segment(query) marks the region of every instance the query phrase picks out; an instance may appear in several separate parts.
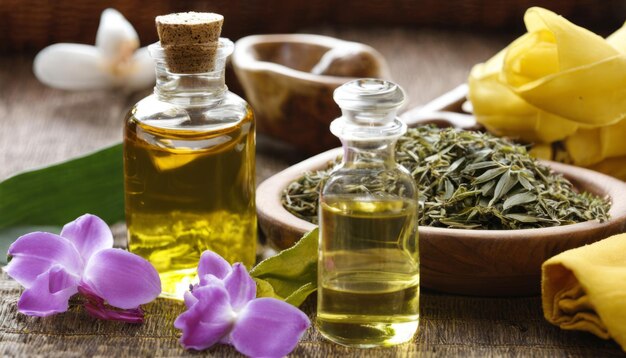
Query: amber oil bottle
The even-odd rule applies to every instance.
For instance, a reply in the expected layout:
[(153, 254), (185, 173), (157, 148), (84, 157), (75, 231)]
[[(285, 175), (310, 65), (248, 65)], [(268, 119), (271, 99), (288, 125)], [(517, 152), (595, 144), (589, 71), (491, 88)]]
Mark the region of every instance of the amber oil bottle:
[(185, 13), (157, 17), (157, 25), (161, 41), (148, 47), (156, 65), (157, 82), (153, 94), (139, 101), (127, 114), (124, 138), (125, 199), (129, 249), (150, 261), (160, 273), (164, 297), (180, 298), (194, 280), (199, 259), (202, 252), (208, 249), (216, 252), (232, 263), (241, 261), (250, 269), (254, 263), (256, 250), (255, 174), (255, 132), (254, 117), (250, 106), (238, 96), (228, 91), (224, 77), (225, 62), (235, 46), (229, 39), (219, 38), (223, 16), (217, 14), (203, 13)]

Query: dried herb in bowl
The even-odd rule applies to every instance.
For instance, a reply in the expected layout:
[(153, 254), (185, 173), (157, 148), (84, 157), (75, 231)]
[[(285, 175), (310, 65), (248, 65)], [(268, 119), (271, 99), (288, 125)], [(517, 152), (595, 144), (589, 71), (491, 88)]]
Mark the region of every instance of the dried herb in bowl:
[[(550, 168), (531, 157), (524, 146), (484, 133), (426, 126), (410, 129), (398, 142), (396, 148), (396, 161), (409, 170), (418, 184), (420, 209), (419, 224), (426, 226), (472, 229), (522, 229), (564, 225), (591, 220), (608, 221), (610, 204), (608, 200), (589, 193), (578, 193), (570, 182), (560, 174), (552, 172)], [(282, 204), (290, 213), (316, 224), (319, 187), (334, 165), (330, 163), (326, 170), (305, 173), (303, 177), (289, 184), (283, 193)]]

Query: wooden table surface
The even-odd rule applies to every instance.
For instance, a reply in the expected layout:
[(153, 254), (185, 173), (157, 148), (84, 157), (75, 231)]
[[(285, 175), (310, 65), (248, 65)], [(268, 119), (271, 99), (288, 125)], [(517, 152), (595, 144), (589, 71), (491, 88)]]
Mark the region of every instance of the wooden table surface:
[[(604, 341), (589, 334), (561, 330), (547, 323), (543, 318), (539, 297), (505, 298), (470, 297), (424, 292), (421, 296), (421, 313), (420, 332), (412, 342), (391, 348), (364, 350), (348, 348), (324, 342), (314, 328), (309, 329), (292, 355), (316, 357), (343, 356), (357, 357), (366, 356), (534, 356), (623, 356), (622, 352), (613, 341)], [(4, 179), (20, 171), (51, 164), (121, 141), (123, 118), (128, 108), (147, 93), (121, 93), (117, 91), (67, 92), (48, 88), (38, 83), (32, 74), (32, 55), (0, 56), (0, 179)], [(43, 319), (20, 315), (15, 308), (21, 288), (2, 273), (0, 279), (0, 356), (25, 356), (76, 357), (91, 356), (171, 356), (192, 355), (181, 347), (177, 341), (179, 333), (173, 327), (173, 321), (183, 308), (179, 302), (160, 299), (146, 306), (147, 318), (145, 323), (138, 326), (92, 319), (80, 308), (74, 307), (67, 313)], [(492, 36), (428, 30), (380, 29), (353, 31), (314, 28), (314, 32), (367, 43), (375, 47), (388, 59), (395, 80), (406, 89), (410, 99), (408, 108), (423, 104), (465, 81), (472, 65), (488, 58), (512, 39), (512, 35)], [(259, 182), (280, 170), (307, 157), (263, 135), (259, 135), (257, 150), (257, 178)], [(217, 346), (203, 353), (209, 356), (240, 356), (230, 346)], [(303, 310), (314, 320), (315, 300), (313, 296), (304, 303)]]

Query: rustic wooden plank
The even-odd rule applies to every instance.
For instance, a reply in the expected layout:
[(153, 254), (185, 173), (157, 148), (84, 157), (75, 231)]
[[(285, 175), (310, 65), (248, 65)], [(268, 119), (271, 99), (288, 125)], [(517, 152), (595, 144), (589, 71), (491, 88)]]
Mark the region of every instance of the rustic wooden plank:
[[(619, 348), (613, 341), (605, 341), (585, 333), (563, 331), (543, 321), (539, 297), (511, 298), (483, 298), (456, 296), (426, 292), (421, 295), (421, 320), (419, 333), (412, 342), (394, 347), (365, 350), (343, 347), (324, 341), (315, 329), (308, 329), (292, 356), (315, 357), (344, 356), (349, 357), (375, 356), (386, 357), (407, 357), (419, 354), (425, 356), (531, 356), (535, 357), (598, 356), (623, 356)], [(132, 325), (115, 322), (100, 321), (89, 317), (76, 301), (67, 313), (47, 318), (28, 317), (18, 313), (16, 307), (18, 296), (21, 291), (18, 284), (2, 273), (0, 277), (0, 356), (43, 355), (53, 357), (105, 355), (132, 356), (191, 356), (194, 352), (187, 352), (178, 343), (179, 332), (173, 327), (173, 321), (184, 308), (180, 302), (161, 299), (145, 306), (146, 319), (143, 325)], [(205, 352), (206, 356), (233, 357), (240, 356), (230, 346), (219, 345)], [(315, 297), (310, 297), (301, 308), (314, 320)]]

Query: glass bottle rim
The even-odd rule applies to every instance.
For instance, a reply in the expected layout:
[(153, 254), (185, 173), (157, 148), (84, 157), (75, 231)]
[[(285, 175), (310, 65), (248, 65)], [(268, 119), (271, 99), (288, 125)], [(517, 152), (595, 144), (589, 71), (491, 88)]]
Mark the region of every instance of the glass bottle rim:
[(393, 82), (381, 79), (373, 78), (363, 78), (350, 81), (335, 89), (333, 96), (334, 101), (344, 110), (355, 111), (373, 111), (377, 112), (384, 111), (396, 111), (406, 102), (406, 95), (402, 87)]

